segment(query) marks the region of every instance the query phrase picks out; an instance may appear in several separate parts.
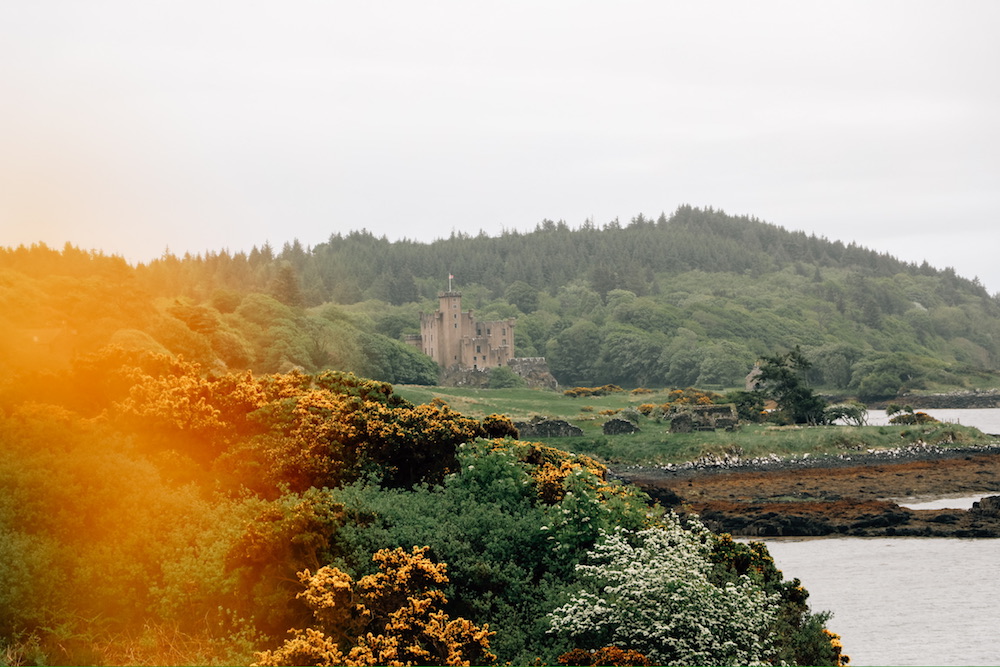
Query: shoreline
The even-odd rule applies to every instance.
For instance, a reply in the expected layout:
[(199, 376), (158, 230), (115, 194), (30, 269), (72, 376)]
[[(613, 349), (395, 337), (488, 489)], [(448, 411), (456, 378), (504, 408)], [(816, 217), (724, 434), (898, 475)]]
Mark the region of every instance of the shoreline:
[(891, 536), (954, 537), (1000, 537), (1000, 514), (990, 509), (957, 510), (951, 509), (911, 510), (896, 503), (912, 497), (937, 498), (960, 495), (1000, 496), (1000, 442), (981, 446), (945, 447), (917, 445), (889, 450), (875, 450), (821, 457), (709, 460), (665, 466), (610, 466), (610, 476), (639, 487), (662, 505), (682, 513), (698, 514), (711, 530), (744, 537)]
[(607, 465), (609, 474), (614, 478), (626, 481), (637, 476), (669, 479), (703, 475), (715, 475), (744, 472), (788, 471), (823, 468), (851, 468), (917, 461), (931, 461), (961, 457), (1000, 454), (1000, 442), (981, 445), (970, 445), (958, 447), (944, 447), (921, 443), (890, 449), (871, 449), (835, 455), (804, 456), (792, 458), (782, 458), (776, 455), (755, 458), (727, 457), (707, 457), (688, 462), (655, 466), (631, 465)]

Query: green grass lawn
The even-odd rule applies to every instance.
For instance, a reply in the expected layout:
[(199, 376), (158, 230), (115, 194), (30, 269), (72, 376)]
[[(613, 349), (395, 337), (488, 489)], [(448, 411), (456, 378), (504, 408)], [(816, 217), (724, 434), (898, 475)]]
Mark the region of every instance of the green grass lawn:
[(604, 436), (602, 426), (608, 416), (600, 414), (602, 410), (614, 410), (649, 403), (660, 405), (668, 401), (668, 390), (636, 395), (624, 392), (595, 397), (573, 398), (558, 392), (528, 389), (481, 389), (398, 385), (396, 392), (413, 403), (422, 404), (438, 398), (465, 415), (479, 418), (493, 413), (504, 414), (516, 421), (525, 421), (534, 416), (562, 419), (582, 428), (584, 437), (541, 439), (545, 444), (571, 452), (591, 455), (610, 464), (654, 465), (690, 461), (706, 456), (739, 456), (743, 458), (767, 457), (773, 454), (785, 459), (806, 455), (832, 455), (898, 447), (919, 442), (948, 446), (982, 444), (995, 441), (976, 429), (953, 424), (929, 424), (918, 426), (781, 426), (766, 424), (746, 424), (735, 430), (669, 434), (669, 422), (643, 417), (639, 422), (640, 432), (629, 435)]
[(647, 394), (634, 395), (627, 391), (597, 397), (571, 398), (560, 392), (537, 389), (483, 389), (405, 385), (395, 385), (396, 393), (416, 404), (426, 403), (436, 398), (443, 400), (452, 408), (468, 416), (480, 418), (491, 413), (505, 414), (515, 420), (527, 420), (536, 415), (567, 420), (575, 423), (581, 419), (588, 423), (595, 422), (598, 433), (605, 417), (598, 414), (601, 410), (616, 410), (630, 406), (638, 406), (644, 403), (662, 404), (668, 401), (669, 389)]

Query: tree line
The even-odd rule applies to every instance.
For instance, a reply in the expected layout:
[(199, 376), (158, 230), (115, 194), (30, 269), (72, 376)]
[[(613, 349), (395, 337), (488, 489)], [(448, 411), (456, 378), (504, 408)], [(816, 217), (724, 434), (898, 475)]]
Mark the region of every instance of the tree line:
[(419, 333), (419, 314), (437, 309), (436, 296), (453, 273), (465, 303), (482, 319), (516, 318), (515, 355), (546, 357), (556, 378), (565, 385), (738, 387), (758, 359), (800, 347), (811, 363), (807, 381), (816, 387), (873, 401), (903, 392), (993, 384), (1000, 359), (1000, 304), (976, 281), (962, 278), (953, 270), (905, 263), (885, 253), (784, 229), (750, 217), (684, 206), (668, 216), (570, 228), (565, 222), (542, 221), (533, 232), (505, 232), (496, 236), (456, 234), (432, 243), (387, 240), (363, 231), (335, 235), (311, 249), (291, 240), (278, 251), (266, 245), (246, 253), (213, 252), (180, 258), (168, 253), (155, 261), (131, 267), (120, 259), (69, 247), (60, 251), (39, 246), (0, 250), (0, 266), (8, 270), (15, 328), (35, 306), (18, 302), (26, 292), (60, 290), (80, 295), (75, 305), (62, 296), (49, 312), (48, 322), (74, 321), (64, 307), (110, 309), (91, 343), (115, 337), (154, 346), (202, 363), (267, 372), (299, 368), (312, 372), (332, 367), (391, 382), (435, 383), (436, 367), (401, 341), (404, 334)]

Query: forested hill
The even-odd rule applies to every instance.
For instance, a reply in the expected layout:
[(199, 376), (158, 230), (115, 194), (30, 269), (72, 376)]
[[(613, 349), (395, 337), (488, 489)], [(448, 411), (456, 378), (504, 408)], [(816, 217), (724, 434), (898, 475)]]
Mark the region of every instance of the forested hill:
[[(334, 236), (310, 249), (293, 240), (279, 251), (267, 246), (244, 253), (215, 252), (180, 258), (171, 255), (130, 269), (135, 288), (152, 297), (174, 299), (172, 315), (198, 334), (198, 318), (208, 318), (247, 345), (228, 339), (228, 347), (242, 352), (223, 361), (264, 371), (295, 364), (311, 370), (338, 365), (389, 381), (408, 381), (414, 373), (395, 373), (393, 363), (420, 364), (395, 345), (402, 333), (417, 332), (419, 312), (435, 310), (437, 292), (446, 287), (449, 272), (464, 295), (464, 305), (483, 319), (517, 317), (516, 355), (547, 357), (557, 378), (565, 384), (737, 386), (758, 357), (800, 346), (813, 363), (812, 380), (816, 385), (869, 398), (893, 396), (898, 391), (995, 383), (991, 373), (1000, 363), (1000, 303), (977, 282), (958, 276), (953, 269), (911, 264), (859, 246), (793, 232), (752, 218), (684, 206), (671, 215), (576, 228), (545, 220), (529, 233), (510, 231), (497, 236), (456, 234), (431, 243), (392, 242), (363, 231)], [(0, 256), (1, 266), (16, 267), (17, 250)], [(355, 353), (338, 352), (336, 340), (353, 341)], [(330, 334), (329, 322), (336, 323), (340, 334)]]
[[(639, 214), (626, 225), (616, 221), (600, 227), (588, 222), (573, 230), (564, 222), (543, 221), (531, 232), (508, 231), (497, 237), (457, 233), (432, 243), (392, 242), (363, 231), (332, 235), (327, 241), (308, 250), (297, 241), (285, 243), (280, 252), (266, 245), (247, 254), (221, 252), (184, 258), (187, 289), (211, 285), (267, 291), (273, 278), (273, 263), (289, 262), (299, 275), (307, 306), (326, 302), (349, 303), (378, 298), (398, 305), (423, 298), (433, 298), (450, 272), (465, 289), (477, 284), (500, 296), (510, 284), (520, 281), (550, 293), (567, 284), (583, 282), (603, 296), (613, 289), (627, 289), (641, 296), (657, 290), (657, 277), (692, 271), (736, 273), (757, 278), (792, 266), (798, 270), (845, 269), (866, 277), (891, 277), (899, 273), (946, 278), (950, 289), (971, 296), (989, 296), (979, 283), (958, 277), (952, 269), (939, 270), (924, 263), (920, 267), (862, 247), (795, 232), (746, 216), (734, 217), (719, 211), (682, 206), (669, 218), (663, 213), (655, 220)], [(168, 257), (150, 264), (149, 270), (175, 275), (177, 258)]]

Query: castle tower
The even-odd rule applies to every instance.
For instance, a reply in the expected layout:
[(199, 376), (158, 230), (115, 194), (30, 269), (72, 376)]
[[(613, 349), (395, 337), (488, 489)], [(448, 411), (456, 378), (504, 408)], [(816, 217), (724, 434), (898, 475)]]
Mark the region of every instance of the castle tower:
[(461, 292), (450, 290), (439, 294), (439, 309), (435, 313), (421, 314), (421, 335), (407, 340), (437, 362), (444, 369), (456, 367), (464, 369), (482, 370), (487, 368), (506, 365), (508, 360), (513, 357), (513, 338), (515, 319), (496, 321), (476, 321), (471, 311), (461, 311)]

